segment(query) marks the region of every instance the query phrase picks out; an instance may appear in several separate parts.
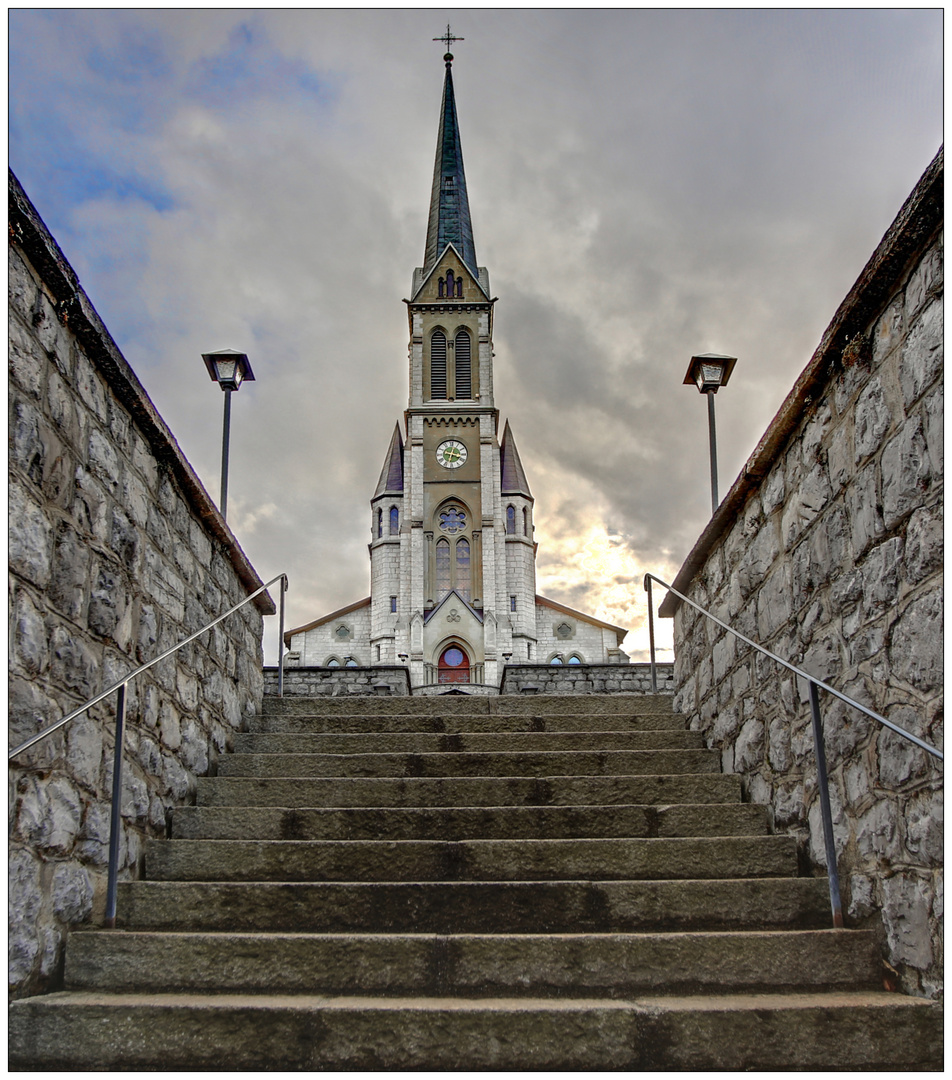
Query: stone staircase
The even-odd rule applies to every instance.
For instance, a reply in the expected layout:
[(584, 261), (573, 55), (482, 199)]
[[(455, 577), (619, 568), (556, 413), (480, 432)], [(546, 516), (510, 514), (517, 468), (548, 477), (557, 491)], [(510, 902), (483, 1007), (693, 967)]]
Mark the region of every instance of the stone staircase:
[(883, 991), (878, 944), (872, 932), (830, 930), (826, 880), (799, 877), (793, 839), (769, 835), (765, 808), (742, 803), (738, 777), (720, 774), (718, 760), (671, 712), (668, 697), (595, 696), (372, 698), (266, 701), (264, 713), (212, 778), (199, 779), (197, 805), (175, 811), (172, 838), (146, 846), (146, 880), (119, 886), (119, 931), (74, 931), (68, 941), (63, 991), (14, 1002), (10, 1022), (11, 1068), (40, 1070), (493, 1069), (941, 1069), (941, 1009), (936, 1004)]

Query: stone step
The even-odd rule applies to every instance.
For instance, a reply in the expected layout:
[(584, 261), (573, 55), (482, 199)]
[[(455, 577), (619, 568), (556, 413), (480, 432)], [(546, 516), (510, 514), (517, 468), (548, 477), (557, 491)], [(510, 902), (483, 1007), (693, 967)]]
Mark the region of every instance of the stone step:
[(269, 883), (140, 881), (119, 883), (118, 922), (124, 928), (272, 931), (486, 933), (638, 932), (657, 930), (707, 930), (829, 927), (831, 920), (827, 879), (778, 877), (716, 880), (496, 882)]
[(656, 712), (671, 713), (673, 695), (609, 694), (521, 695), (484, 696), (445, 694), (433, 696), (336, 696), (329, 695), (306, 697), (287, 696), (281, 699), (271, 695), (264, 696), (262, 710), (265, 715), (284, 715), (304, 712), (352, 717), (399, 714), (408, 715), (522, 715), (577, 714), (632, 715)]
[(218, 766), (220, 776), (320, 778), (335, 777), (403, 778), (468, 776), (473, 777), (530, 777), (559, 775), (586, 776), (621, 776), (720, 772), (720, 753), (714, 750), (612, 751), (525, 751), (509, 753), (333, 754), (234, 754), (222, 756)]
[(233, 881), (479, 881), (681, 879), (796, 875), (797, 863), (795, 839), (785, 836), (697, 838), (422, 841), (318, 841), (150, 840), (145, 845), (146, 876), (152, 880)]
[(357, 715), (291, 711), (263, 713), (249, 719), (248, 731), (252, 733), (359, 734), (390, 733), (446, 733), (557, 732), (636, 731), (663, 730), (686, 731), (684, 717), (669, 712), (609, 714), (563, 713), (463, 714), (431, 713), (410, 714), (388, 713)]
[(197, 798), (198, 805), (308, 807), (373, 807), (602, 805), (621, 804), (721, 803), (740, 800), (740, 779), (737, 775), (709, 774), (603, 777), (556, 776), (552, 777), (364, 778), (288, 778), (198, 777)]
[(622, 997), (648, 993), (724, 993), (792, 989), (873, 989), (881, 983), (882, 967), (875, 933), (847, 930), (641, 934), (589, 934), (501, 935), (237, 933), (89, 932), (72, 934), (65, 974), (65, 989), (166, 993), (172, 992), (369, 994), (484, 997), (497, 995)]
[(768, 824), (767, 807), (751, 804), (681, 804), (670, 806), (619, 806), (390, 808), (368, 807), (339, 808), (225, 807), (181, 807), (172, 816), (172, 837), (178, 839), (332, 840), (435, 839), (449, 840), (480, 839), (718, 836), (767, 834)]
[(634, 751), (686, 749), (702, 749), (703, 741), (700, 733), (681, 730), (623, 730), (598, 732), (494, 732), (451, 734), (427, 732), (345, 734), (317, 733), (240, 733), (235, 736), (234, 752), (244, 754), (287, 753), (322, 753), (345, 754), (368, 753), (428, 753), (629, 750)]
[(416, 998), (330, 997), (321, 995), (119, 994), (65, 991), (14, 1002), (10, 1011), (11, 1070), (126, 1070), (403, 1070), (504, 1069), (563, 1070), (760, 1069), (941, 1069), (941, 1004), (875, 991), (675, 997), (646, 996), (637, 1000), (505, 998)]

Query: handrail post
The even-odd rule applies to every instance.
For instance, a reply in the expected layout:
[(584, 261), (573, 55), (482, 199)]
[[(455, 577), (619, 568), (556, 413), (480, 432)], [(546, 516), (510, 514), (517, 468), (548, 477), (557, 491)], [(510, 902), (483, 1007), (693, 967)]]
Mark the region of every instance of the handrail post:
[(121, 827), (121, 812), (122, 769), (126, 704), (126, 682), (118, 688), (117, 696), (110, 828), (109, 853), (105, 923), (106, 928), (114, 929), (116, 920), (117, 882)]
[(656, 655), (655, 647), (654, 626), (652, 595), (652, 580), (650, 574), (646, 574), (644, 583), (647, 594), (648, 617), (650, 660), (650, 669), (652, 694), (657, 694)]
[(818, 774), (818, 788), (824, 837), (830, 899), (834, 928), (843, 928), (843, 920), (833, 828), (827, 773), (824, 742), (820, 714), (818, 688), (816, 682), (809, 680), (809, 691), (813, 732)]
[(284, 665), (283, 635), (284, 631), (285, 609), (285, 595), (288, 585), (288, 580), (286, 575), (282, 575), (280, 585), (279, 626), (278, 649), (278, 697), (283, 697)]

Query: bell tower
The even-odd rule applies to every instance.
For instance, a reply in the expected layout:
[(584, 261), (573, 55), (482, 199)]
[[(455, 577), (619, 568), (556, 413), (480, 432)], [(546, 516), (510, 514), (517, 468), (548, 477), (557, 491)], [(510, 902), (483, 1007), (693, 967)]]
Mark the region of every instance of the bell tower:
[[(534, 502), (509, 423), (500, 437), (493, 387), (493, 298), (487, 269), (477, 263), (455, 99), (451, 53), (447, 53), (423, 265), (414, 270), (407, 308), (409, 335), (409, 392), (403, 427), (395, 426), (371, 504), (371, 596), (288, 633), (300, 665), (320, 668), (407, 664), (412, 687), (459, 682), (498, 688), (505, 664), (619, 662), (625, 657), (618, 647), (625, 631), (535, 594)], [(446, 46), (456, 40), (447, 27)]]

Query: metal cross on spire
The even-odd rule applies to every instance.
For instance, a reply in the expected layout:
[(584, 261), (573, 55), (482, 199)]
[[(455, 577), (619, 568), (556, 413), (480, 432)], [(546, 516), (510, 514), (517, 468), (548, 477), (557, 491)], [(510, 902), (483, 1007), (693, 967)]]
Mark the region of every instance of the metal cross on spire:
[(439, 41), (444, 42), (447, 50), (447, 55), (450, 55), (449, 50), (452, 43), (458, 41), (466, 39), (460, 37), (456, 37), (452, 35), (449, 22), (445, 35), (432, 39), (434, 41)]

